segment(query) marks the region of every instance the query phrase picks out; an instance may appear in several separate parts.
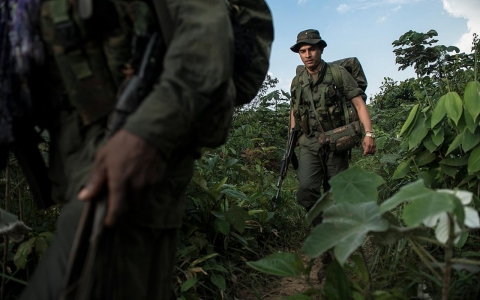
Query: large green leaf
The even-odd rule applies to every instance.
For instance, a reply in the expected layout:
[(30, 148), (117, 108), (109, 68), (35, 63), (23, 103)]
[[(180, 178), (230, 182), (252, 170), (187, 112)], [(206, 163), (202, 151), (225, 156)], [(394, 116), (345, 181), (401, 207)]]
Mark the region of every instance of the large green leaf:
[(412, 124), (413, 123), (414, 125), (414, 122), (416, 115), (418, 111), (419, 106), (417, 103), (411, 110), (409, 115), (400, 132), (400, 135), (407, 131)]
[(332, 198), (337, 203), (362, 203), (377, 200), (378, 194), (377, 188), (384, 183), (383, 178), (373, 172), (369, 172), (357, 166), (354, 166), (334, 176), (329, 182), (331, 186)]
[(459, 95), (455, 92), (450, 92), (446, 94), (445, 104), (445, 108), (448, 116), (451, 119), (458, 125), (458, 121), (459, 121), (463, 111), (462, 101)]
[(333, 247), (336, 259), (343, 265), (352, 252), (361, 246), (368, 232), (372, 231), (379, 232), (384, 231), (388, 229), (388, 221), (381, 216), (378, 205), (374, 202), (367, 202), (358, 204), (343, 203), (335, 205), (325, 211), (323, 223), (314, 228), (303, 244), (302, 251), (311, 258), (318, 257), (329, 249)]
[(480, 146), (478, 146), (471, 152), (469, 157), (468, 160), (468, 172), (470, 173), (474, 173), (480, 171)]
[(226, 289), (226, 281), (223, 275), (215, 273), (210, 276), (210, 278), (211, 282), (219, 288), (220, 290), (225, 291)]
[(301, 258), (301, 257), (296, 254), (292, 253), (275, 253), (257, 261), (251, 261), (247, 262), (247, 265), (261, 272), (272, 275), (287, 277), (294, 277), (302, 275), (305, 269), (305, 267)]
[(435, 144), (433, 140), (433, 137), (436, 135), (432, 132), (430, 132), (423, 140), (423, 144), (427, 150), (431, 151), (429, 152), (434, 152), (438, 147), (439, 146)]
[(462, 116), (464, 119), (466, 125), (468, 129), (473, 134), (478, 126), (471, 115), (470, 115), (465, 107), (464, 108), (464, 113)]
[(415, 126), (415, 127), (411, 133), (408, 137), (409, 143), (409, 149), (412, 149), (419, 145), (427, 135), (429, 133), (429, 129), (425, 126), (425, 119), (422, 115), (422, 117), (419, 117)]
[(326, 281), (324, 286), (324, 290), (327, 300), (337, 300), (352, 299), (352, 295), (348, 278), (343, 268), (338, 262), (334, 260), (327, 268), (327, 272)]
[(439, 131), (432, 135), (432, 140), (436, 146), (438, 146), (442, 144), (444, 140), (444, 130), (442, 126)]
[(242, 234), (245, 228), (245, 222), (249, 219), (249, 215), (247, 211), (246, 210), (242, 208), (237, 206), (232, 206), (228, 211), (224, 213), (226, 220), (236, 229)]
[(467, 165), (468, 161), (468, 157), (455, 157), (453, 158), (449, 158), (441, 160), (440, 163), (443, 164), (450, 166), (457, 167), (459, 167)]
[(406, 206), (403, 212), (402, 216), (404, 221), (407, 226), (414, 227), (419, 226), (424, 220), (428, 218), (439, 214), (443, 212), (453, 212), (456, 207), (455, 201), (459, 201), (456, 197), (450, 194), (442, 193), (432, 191), (423, 197), (414, 199), (411, 203)]
[(475, 133), (471, 133), (470, 130), (465, 130), (464, 133), (462, 143), (462, 149), (466, 152), (467, 152), (472, 149), (480, 143), (480, 130), (476, 130)]
[(418, 180), (402, 187), (401, 187), (399, 191), (380, 205), (380, 211), (382, 214), (395, 208), (399, 205), (407, 201), (410, 201), (427, 196), (433, 192), (433, 191), (425, 187), (423, 180)]
[(437, 157), (438, 156), (434, 153), (431, 153), (431, 152), (427, 150), (420, 153), (415, 156), (415, 164), (418, 166), (422, 166), (430, 163), (434, 161)]
[(443, 119), (447, 112), (445, 106), (445, 102), (446, 96), (444, 95), (438, 100), (435, 108), (432, 114), (431, 125), (432, 129), (437, 124)]
[(409, 158), (399, 164), (392, 177), (392, 179), (399, 179), (407, 175), (410, 170), (410, 167), (412, 160), (413, 159)]
[(480, 82), (476, 81), (472, 81), (467, 84), (467, 85), (464, 96), (465, 104), (465, 106), (469, 113), (475, 121), (478, 116), (480, 113)]
[(460, 146), (463, 140), (464, 132), (458, 134), (452, 142), (449, 147), (446, 154), (447, 155), (449, 154)]

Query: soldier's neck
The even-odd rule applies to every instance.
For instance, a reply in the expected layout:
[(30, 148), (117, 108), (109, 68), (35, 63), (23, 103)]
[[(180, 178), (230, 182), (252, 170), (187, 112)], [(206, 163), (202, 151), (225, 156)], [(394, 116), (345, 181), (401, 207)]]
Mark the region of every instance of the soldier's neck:
[(306, 68), (307, 72), (312, 75), (318, 74), (320, 70), (321, 70), (324, 63), (323, 64), (323, 59), (317, 66), (311, 69), (307, 67)]

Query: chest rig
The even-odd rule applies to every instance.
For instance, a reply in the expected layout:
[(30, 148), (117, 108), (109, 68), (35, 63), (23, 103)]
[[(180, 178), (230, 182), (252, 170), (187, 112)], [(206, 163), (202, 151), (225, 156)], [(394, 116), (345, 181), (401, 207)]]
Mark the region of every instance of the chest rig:
[(85, 126), (92, 123), (109, 114), (115, 106), (117, 92), (122, 83), (127, 76), (133, 73), (140, 59), (139, 55), (146, 45), (149, 36), (158, 26), (150, 5), (144, 1), (123, 1), (97, 0), (93, 1), (93, 14), (85, 19), (79, 15), (76, 1), (64, 0), (47, 0), (42, 2), (41, 13), (41, 27), (42, 37), (53, 57), (66, 94), (70, 103), (80, 115)]
[(351, 102), (346, 100), (340, 70), (337, 65), (328, 64), (324, 62), (322, 67), (316, 80), (306, 71), (304, 66), (297, 66), (297, 74), (292, 83), (292, 102), (296, 124), (300, 125), (302, 132), (308, 136), (314, 136), (316, 132), (320, 133), (332, 130), (358, 120), (357, 112)]

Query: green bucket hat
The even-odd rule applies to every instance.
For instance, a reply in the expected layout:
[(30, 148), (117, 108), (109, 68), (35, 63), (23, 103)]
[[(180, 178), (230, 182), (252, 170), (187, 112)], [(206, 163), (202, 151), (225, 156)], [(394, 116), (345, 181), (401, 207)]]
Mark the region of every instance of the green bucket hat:
[(321, 37), (318, 30), (310, 29), (306, 29), (308, 30), (301, 31), (297, 36), (297, 40), (296, 44), (289, 48), (293, 51), (293, 52), (298, 53), (301, 46), (301, 44), (310, 44), (314, 45), (317, 44), (322, 48), (328, 47), (327, 46), (327, 44)]

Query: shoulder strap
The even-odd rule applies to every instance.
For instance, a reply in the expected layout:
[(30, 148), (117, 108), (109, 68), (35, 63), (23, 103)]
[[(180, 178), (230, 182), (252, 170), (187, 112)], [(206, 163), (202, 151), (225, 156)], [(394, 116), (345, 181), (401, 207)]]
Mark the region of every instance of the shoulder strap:
[(329, 64), (332, 73), (333, 79), (338, 91), (340, 92), (340, 96), (342, 100), (343, 108), (345, 119), (345, 124), (349, 124), (350, 120), (347, 107), (346, 104), (346, 96), (344, 92), (343, 80), (342, 80), (340, 68), (337, 64)]
[(165, 42), (165, 45), (169, 45), (172, 39), (173, 34), (174, 24), (173, 20), (170, 14), (169, 15), (168, 7), (166, 3), (166, 0), (155, 0), (151, 1), (153, 2), (157, 16), (158, 21), (162, 32), (162, 36)]

